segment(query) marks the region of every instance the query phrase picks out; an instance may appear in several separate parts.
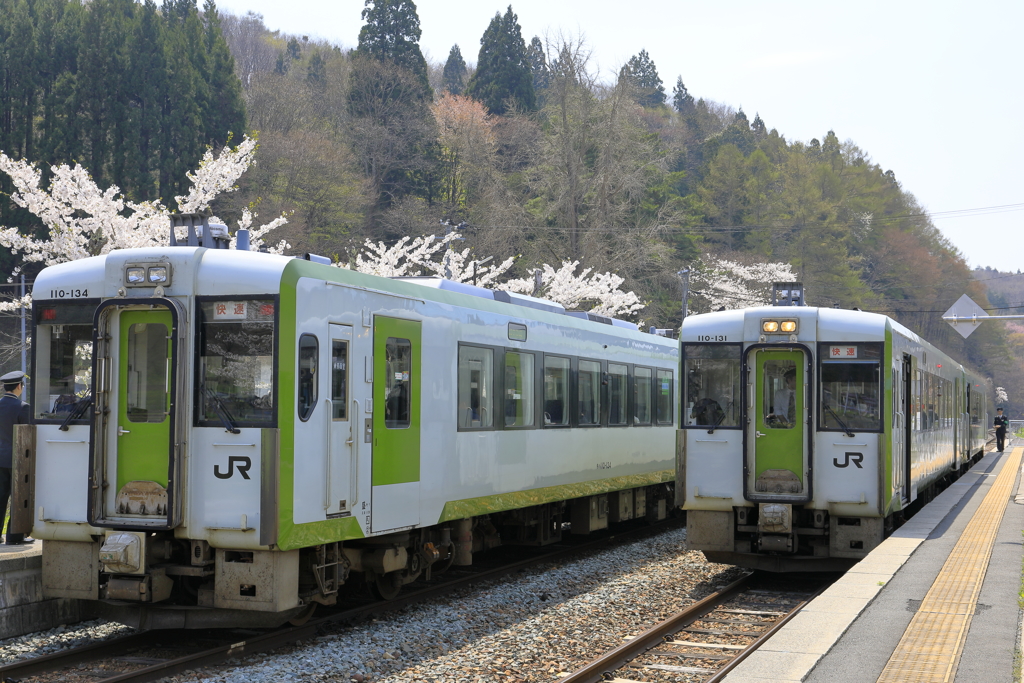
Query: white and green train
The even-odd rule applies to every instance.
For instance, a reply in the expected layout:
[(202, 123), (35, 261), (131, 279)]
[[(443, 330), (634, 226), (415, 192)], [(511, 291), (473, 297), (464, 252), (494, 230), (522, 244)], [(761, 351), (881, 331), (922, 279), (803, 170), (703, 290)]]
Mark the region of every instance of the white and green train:
[(19, 524), (43, 542), (43, 595), (93, 601), (100, 613), (143, 628), (278, 624), (335, 601), (341, 584), (363, 581), (383, 597), (393, 596), (402, 585), (452, 565), (471, 565), (474, 552), (500, 544), (544, 544), (558, 541), (565, 527), (584, 534), (622, 520), (666, 517), (674, 499), (679, 342), (636, 331), (635, 325), (566, 310), (551, 302), (434, 279), (406, 281), (371, 276), (307, 260), (228, 248), (211, 227), (190, 233), (189, 245), (126, 250), (45, 268), (34, 283), (31, 401), (35, 420), (17, 433), (20, 480), (15, 495)]
[(679, 432), (676, 502), (687, 511), (688, 543), (714, 561), (779, 571), (839, 569), (865, 556), (913, 510), (983, 454), (989, 424), (991, 384), (887, 316), (865, 312), (804, 306), (800, 285), (776, 286), (776, 305), (692, 316), (682, 326), (683, 377), (681, 425)]

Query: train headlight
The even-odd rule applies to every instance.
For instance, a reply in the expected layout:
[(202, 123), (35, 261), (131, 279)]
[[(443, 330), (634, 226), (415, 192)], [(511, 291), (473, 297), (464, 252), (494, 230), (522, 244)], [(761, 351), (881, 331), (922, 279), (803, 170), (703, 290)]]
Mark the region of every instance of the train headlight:
[(782, 332), (788, 333), (792, 333), (796, 331), (797, 327), (797, 322), (793, 320), (785, 320), (781, 322), (780, 328)]
[(168, 279), (167, 275), (168, 275), (166, 266), (160, 266), (156, 267), (150, 267), (148, 270), (148, 279), (150, 283), (157, 284), (161, 284), (166, 283)]
[(771, 320), (767, 320), (762, 322), (762, 328), (763, 332), (769, 333), (773, 333), (779, 331), (779, 325), (778, 321)]
[(145, 269), (141, 267), (128, 267), (126, 270), (126, 282), (129, 284), (143, 284), (145, 281)]

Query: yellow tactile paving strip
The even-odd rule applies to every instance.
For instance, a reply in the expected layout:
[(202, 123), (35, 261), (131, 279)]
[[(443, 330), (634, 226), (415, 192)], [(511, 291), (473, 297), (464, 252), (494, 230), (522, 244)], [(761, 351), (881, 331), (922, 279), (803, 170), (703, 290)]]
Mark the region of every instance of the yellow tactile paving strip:
[(993, 485), (963, 532), (878, 679), (878, 683), (948, 682), (954, 679), (964, 643), (984, 580), (997, 532), (1012, 491), (1024, 449), (1017, 446), (1003, 464)]

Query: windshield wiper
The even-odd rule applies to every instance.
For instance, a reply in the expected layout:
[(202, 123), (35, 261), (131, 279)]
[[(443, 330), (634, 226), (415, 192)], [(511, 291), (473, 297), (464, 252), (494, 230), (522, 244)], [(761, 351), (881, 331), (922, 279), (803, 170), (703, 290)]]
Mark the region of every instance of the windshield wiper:
[(215, 411), (222, 422), (227, 432), (234, 434), (239, 434), (240, 430), (235, 426), (235, 422), (233, 417), (228, 409), (221, 399), (211, 390), (204, 388), (203, 392), (213, 403)]
[(713, 434), (715, 429), (719, 426), (726, 416), (726, 414), (723, 410), (721, 414), (716, 421), (707, 432), (709, 434)]
[(70, 422), (81, 417), (92, 403), (92, 398), (91, 393), (80, 399), (73, 405), (72, 409), (65, 418), (59, 427), (59, 431), (68, 431)]
[(846, 435), (850, 437), (856, 436), (842, 420), (836, 412), (826, 403), (824, 403), (826, 410), (834, 416), (836, 420), (845, 432)]

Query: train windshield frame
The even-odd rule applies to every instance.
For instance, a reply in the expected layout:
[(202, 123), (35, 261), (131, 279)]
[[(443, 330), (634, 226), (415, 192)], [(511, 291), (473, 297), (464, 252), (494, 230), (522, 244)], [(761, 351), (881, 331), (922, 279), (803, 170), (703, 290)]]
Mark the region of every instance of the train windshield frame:
[(242, 296), (196, 297), (196, 342), (194, 424), (203, 427), (223, 427), (226, 419), (235, 427), (273, 428), (277, 426), (278, 386), (279, 296), (267, 294)]
[(681, 422), (683, 428), (716, 429), (742, 429), (742, 343), (688, 343), (683, 345), (683, 394)]
[[(36, 375), (30, 382), (32, 389), (32, 398), (22, 397), (33, 404), (34, 417), (40, 424), (61, 423), (91, 395), (93, 371), (93, 328), (95, 312), (100, 299), (81, 299), (72, 301), (39, 300), (33, 303), (34, 336), (33, 353), (33, 365), (37, 368)], [(81, 410), (79, 418), (71, 420), (69, 424), (88, 424), (90, 416), (88, 410)]]
[(884, 395), (882, 381), (881, 363), (884, 355), (884, 344), (880, 342), (860, 342), (820, 342), (818, 346), (818, 430), (840, 432), (848, 431), (878, 433), (883, 432)]

